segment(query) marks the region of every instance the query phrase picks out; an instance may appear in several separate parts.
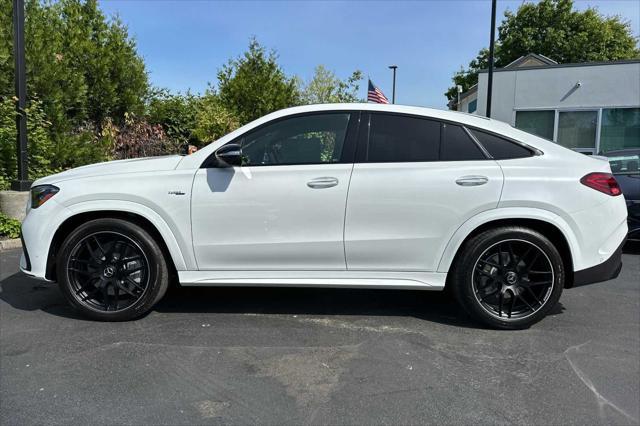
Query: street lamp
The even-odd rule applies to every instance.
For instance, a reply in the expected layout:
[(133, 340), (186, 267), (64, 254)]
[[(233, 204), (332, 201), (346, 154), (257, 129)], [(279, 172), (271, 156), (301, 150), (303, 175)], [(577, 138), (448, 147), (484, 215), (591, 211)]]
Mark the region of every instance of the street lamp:
[(491, 118), (491, 113), (492, 89), (493, 83), (494, 59), (495, 30), (496, 10), (496, 0), (492, 0), (491, 19), (490, 42), (489, 51), (488, 78), (486, 114), (486, 117)]
[(392, 104), (395, 104), (395, 100), (396, 84), (396, 71), (398, 67), (397, 65), (392, 65), (387, 68), (394, 70), (393, 71), (393, 79), (392, 98)]
[(16, 143), (17, 165), (17, 179), (11, 183), (12, 190), (19, 191), (29, 191), (31, 183), (28, 179), (27, 136), (26, 97), (26, 73), (25, 58), (24, 25), (25, 20), (24, 13), (24, 0), (13, 0), (13, 7), (14, 46), (15, 68), (15, 89), (17, 101), (16, 127), (17, 133)]

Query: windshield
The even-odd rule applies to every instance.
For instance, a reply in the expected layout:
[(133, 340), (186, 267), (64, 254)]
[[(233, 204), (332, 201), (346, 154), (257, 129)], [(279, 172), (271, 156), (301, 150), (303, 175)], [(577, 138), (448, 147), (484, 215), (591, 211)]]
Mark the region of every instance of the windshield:
[(612, 172), (615, 174), (638, 174), (639, 172), (640, 155), (638, 154), (628, 155), (622, 155), (609, 157), (609, 160)]

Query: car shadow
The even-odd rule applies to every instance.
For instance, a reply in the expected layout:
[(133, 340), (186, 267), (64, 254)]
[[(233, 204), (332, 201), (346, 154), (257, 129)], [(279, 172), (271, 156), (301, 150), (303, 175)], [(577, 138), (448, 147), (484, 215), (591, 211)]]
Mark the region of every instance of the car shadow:
[[(176, 285), (170, 288), (167, 294), (153, 310), (162, 313), (249, 314), (280, 315), (357, 316), (397, 316), (412, 317), (426, 321), (458, 327), (484, 329), (482, 325), (475, 322), (462, 310), (448, 293), (431, 291), (366, 289), (251, 287), (180, 287)], [(33, 279), (18, 272), (0, 281), (0, 298), (16, 309), (28, 311), (40, 310), (52, 315), (75, 319), (85, 319), (67, 303), (56, 284), (46, 283)], [(561, 314), (565, 308), (559, 302), (548, 315)]]
[(622, 252), (625, 254), (631, 254), (636, 255), (640, 254), (640, 241), (627, 241), (623, 248)]

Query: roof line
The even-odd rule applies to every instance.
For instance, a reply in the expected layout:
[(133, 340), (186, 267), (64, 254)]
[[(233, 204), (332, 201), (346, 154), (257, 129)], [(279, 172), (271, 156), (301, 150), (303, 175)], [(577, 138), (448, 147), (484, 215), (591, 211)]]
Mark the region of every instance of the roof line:
[[(500, 68), (494, 69), (494, 72), (503, 72), (527, 70), (548, 69), (560, 68), (579, 67), (599, 66), (610, 65), (619, 65), (640, 63), (640, 59), (627, 59), (629, 60), (608, 61), (594, 62), (572, 63), (557, 64), (553, 65), (532, 66), (526, 67), (506, 68)], [(479, 73), (487, 73), (489, 69), (484, 69), (479, 71)]]

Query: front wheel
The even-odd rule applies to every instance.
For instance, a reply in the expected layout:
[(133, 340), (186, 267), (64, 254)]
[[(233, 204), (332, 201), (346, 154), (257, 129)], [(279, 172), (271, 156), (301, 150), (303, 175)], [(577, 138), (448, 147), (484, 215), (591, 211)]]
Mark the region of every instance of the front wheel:
[(542, 234), (534, 230), (521, 227), (501, 227), (486, 231), (474, 237), (464, 245), (453, 268), (451, 284), (455, 297), (465, 310), (476, 319), (492, 327), (506, 329), (519, 329), (528, 327), (544, 318), (558, 301), (565, 283), (565, 271), (562, 258), (554, 245)]
[(154, 239), (141, 227), (133, 223), (121, 219), (109, 218), (88, 221), (77, 228), (64, 240), (57, 257), (57, 276), (61, 290), (70, 303), (85, 315), (93, 319), (107, 321), (122, 321), (136, 318), (147, 313), (164, 294), (168, 286), (169, 272), (163, 253)]

